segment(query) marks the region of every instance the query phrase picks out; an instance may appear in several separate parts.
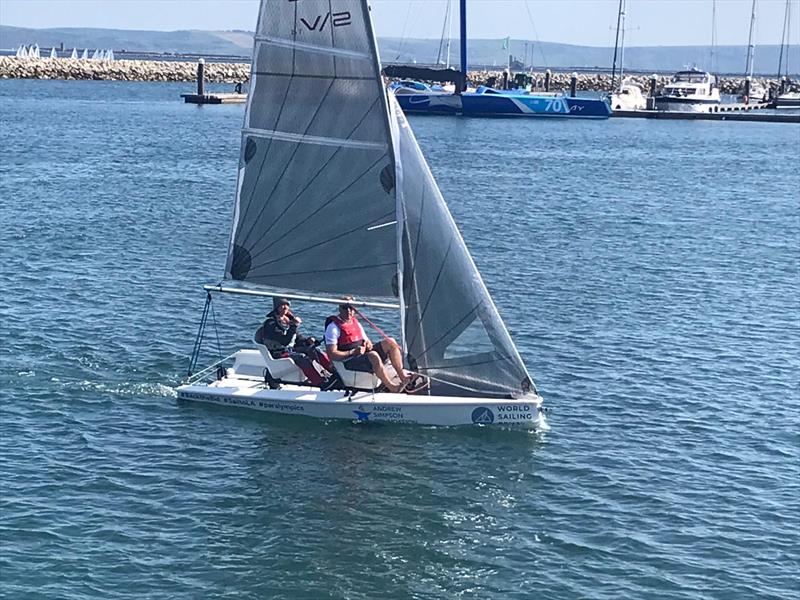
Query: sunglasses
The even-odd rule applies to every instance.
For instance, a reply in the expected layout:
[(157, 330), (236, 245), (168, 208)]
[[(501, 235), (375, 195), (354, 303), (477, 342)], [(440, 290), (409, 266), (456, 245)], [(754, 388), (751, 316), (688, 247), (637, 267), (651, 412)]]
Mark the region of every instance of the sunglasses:
[(351, 305), (347, 304), (349, 305), (339, 305), (339, 308), (343, 310), (356, 310), (355, 306)]

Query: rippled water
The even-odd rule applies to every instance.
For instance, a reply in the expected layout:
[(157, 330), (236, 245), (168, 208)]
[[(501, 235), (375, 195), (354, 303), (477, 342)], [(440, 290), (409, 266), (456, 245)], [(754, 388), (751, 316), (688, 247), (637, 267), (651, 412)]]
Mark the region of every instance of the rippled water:
[[(173, 389), (185, 371), (204, 299), (200, 284), (218, 280), (224, 265), (243, 107), (193, 107), (178, 102), (181, 85), (90, 82), (4, 81), (0, 83), (0, 162), (2, 354), (0, 440), (0, 596), (11, 598), (541, 598), (796, 598), (800, 565), (800, 322), (800, 223), (799, 126), (780, 124), (614, 120), (608, 122), (414, 119), (412, 125), (491, 291), (549, 407), (551, 431), (543, 436), (482, 428), (440, 429), (334, 423), (177, 403)], [(263, 302), (220, 300), (215, 308), (223, 353), (245, 343), (264, 310)], [(302, 308), (307, 324), (315, 321), (314, 307)], [(214, 342), (203, 359), (215, 358)]]

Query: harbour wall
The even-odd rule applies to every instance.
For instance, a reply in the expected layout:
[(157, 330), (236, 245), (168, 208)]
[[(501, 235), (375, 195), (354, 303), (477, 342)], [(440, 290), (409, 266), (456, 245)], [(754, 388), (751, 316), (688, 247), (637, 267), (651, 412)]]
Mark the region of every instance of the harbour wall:
[[(103, 61), (63, 58), (19, 59), (14, 57), (0, 57), (0, 79), (37, 79), (190, 82), (197, 81), (197, 62), (138, 60), (123, 60)], [(249, 81), (250, 63), (241, 63), (206, 62), (205, 67), (205, 81), (213, 83), (228, 83), (232, 84)], [(581, 91), (605, 91), (611, 88), (611, 75), (607, 73), (579, 73), (577, 79), (577, 89)], [(744, 85), (744, 77), (722, 77), (719, 82), (721, 94), (735, 94), (740, 92)], [(493, 76), (497, 82), (502, 81), (502, 71), (471, 71), (468, 80), (473, 85), (487, 84)], [(550, 89), (554, 91), (569, 89), (571, 73), (555, 72), (551, 74)], [(641, 86), (646, 92), (649, 88), (651, 76), (634, 75), (629, 79)], [(753, 78), (767, 87), (779, 88), (779, 83), (776, 78)], [(533, 72), (533, 79), (538, 82), (537, 89), (542, 89), (545, 76), (544, 72)], [(657, 87), (661, 87), (670, 80), (672, 74), (657, 74)], [(794, 82), (791, 86), (791, 91), (800, 91), (800, 82)]]

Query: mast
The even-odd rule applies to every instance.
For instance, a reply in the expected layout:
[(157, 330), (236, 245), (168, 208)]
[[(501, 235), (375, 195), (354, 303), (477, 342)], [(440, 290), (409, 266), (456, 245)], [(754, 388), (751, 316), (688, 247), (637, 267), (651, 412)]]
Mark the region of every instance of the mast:
[(446, 68), (450, 69), (450, 51), (452, 35), (452, 0), (448, 0), (447, 12), (448, 30), (448, 35), (446, 47)]
[(460, 87), (463, 88), (457, 92), (465, 91), (467, 86), (467, 35), (466, 12), (466, 0), (460, 0), (460, 63), (463, 80)]
[[(621, 31), (624, 31), (624, 0), (619, 0), (618, 16), (616, 32), (614, 53), (612, 67), (611, 91), (613, 92), (616, 88), (615, 83), (617, 62), (617, 58), (620, 47), (620, 35)], [(621, 79), (621, 73), (620, 75), (620, 81)]]
[(624, 0), (621, 0), (623, 5), (621, 16), (620, 48), (620, 64), (619, 69), (620, 87), (622, 86), (624, 79), (624, 58), (625, 36), (625, 31), (626, 11), (625, 4)]
[(745, 71), (745, 75), (752, 78), (753, 73), (754, 51), (754, 42), (753, 38), (756, 15), (756, 4), (757, 0), (753, 0), (750, 24), (747, 57), (747, 62)]
[(436, 62), (437, 68), (441, 63), (441, 57), (442, 51), (445, 46), (445, 31), (447, 30), (448, 39), (447, 37), (446, 50), (448, 55), (446, 58), (446, 68), (449, 68), (450, 31), (448, 25), (451, 20), (451, 5), (450, 0), (447, 1), (445, 17), (443, 22), (442, 31)]
[(716, 50), (716, 0), (712, 0), (712, 13), (711, 36), (711, 44), (710, 55), (709, 68), (713, 74), (717, 71), (714, 66), (714, 62)]
[(784, 22), (782, 30), (782, 35), (777, 76), (780, 80), (783, 66), (783, 61), (784, 51), (786, 51), (786, 73), (787, 79), (789, 70), (788, 55), (790, 40), (791, 5), (791, 0), (786, 0), (785, 12), (784, 17)]

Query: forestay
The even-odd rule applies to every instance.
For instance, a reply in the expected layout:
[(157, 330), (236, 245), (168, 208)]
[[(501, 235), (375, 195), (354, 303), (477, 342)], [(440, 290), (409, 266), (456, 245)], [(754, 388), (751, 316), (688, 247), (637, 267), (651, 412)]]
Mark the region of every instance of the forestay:
[(401, 109), (392, 96), (393, 136), (397, 160), (398, 202), (404, 311), (404, 334), (409, 363), (412, 368), (431, 377), (432, 394), (464, 396), (472, 395), (505, 397), (519, 395), (532, 389), (532, 382), (455, 224)]
[(251, 81), (242, 139), (235, 211), (225, 277), (269, 288), (338, 296), (347, 295), (386, 299), (395, 297), (397, 265), (394, 167), (386, 104), (366, 1), (263, 0), (256, 30)]

